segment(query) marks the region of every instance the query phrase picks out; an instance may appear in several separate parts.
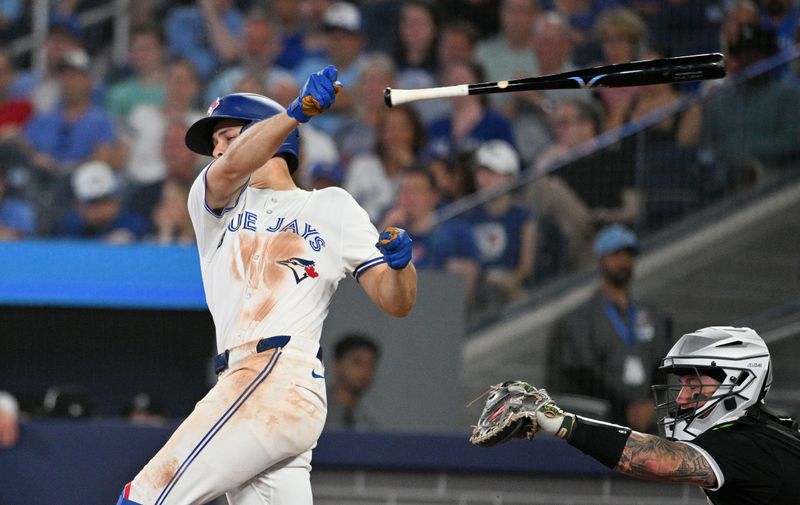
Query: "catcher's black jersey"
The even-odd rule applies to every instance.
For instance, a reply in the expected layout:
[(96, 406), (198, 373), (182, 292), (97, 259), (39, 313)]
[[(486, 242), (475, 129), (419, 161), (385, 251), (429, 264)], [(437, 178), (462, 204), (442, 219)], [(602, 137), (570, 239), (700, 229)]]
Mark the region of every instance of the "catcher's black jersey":
[(703, 449), (714, 459), (722, 475), (723, 485), (716, 491), (705, 490), (711, 502), (717, 505), (795, 505), (800, 502), (800, 439), (792, 436), (790, 432), (773, 426), (740, 421), (717, 427), (702, 434), (691, 442)]

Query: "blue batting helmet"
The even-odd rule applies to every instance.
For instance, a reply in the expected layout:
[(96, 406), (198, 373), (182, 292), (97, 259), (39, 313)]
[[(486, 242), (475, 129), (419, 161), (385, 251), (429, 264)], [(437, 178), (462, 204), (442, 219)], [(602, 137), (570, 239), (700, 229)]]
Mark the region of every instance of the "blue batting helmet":
[[(284, 112), (285, 108), (275, 101), (262, 95), (250, 93), (235, 93), (219, 98), (209, 107), (207, 116), (196, 121), (188, 130), (185, 137), (185, 142), (188, 148), (196, 153), (208, 156), (213, 156), (212, 135), (216, 124), (225, 119), (240, 120), (244, 122), (243, 129), (259, 121)], [(284, 157), (292, 172), (296, 169), (298, 162), (299, 133), (295, 128), (275, 154)]]

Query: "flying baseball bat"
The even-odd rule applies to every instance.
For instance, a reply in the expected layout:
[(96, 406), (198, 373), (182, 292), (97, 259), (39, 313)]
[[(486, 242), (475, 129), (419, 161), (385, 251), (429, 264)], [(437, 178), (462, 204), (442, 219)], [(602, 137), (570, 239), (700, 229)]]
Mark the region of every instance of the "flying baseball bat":
[(556, 74), (511, 80), (418, 89), (399, 89), (385, 88), (384, 93), (385, 104), (389, 107), (415, 101), (428, 99), (536, 90), (585, 89), (601, 87), (623, 87), (704, 80), (721, 78), (725, 76), (724, 55), (719, 53), (702, 54), (631, 62), (583, 69)]

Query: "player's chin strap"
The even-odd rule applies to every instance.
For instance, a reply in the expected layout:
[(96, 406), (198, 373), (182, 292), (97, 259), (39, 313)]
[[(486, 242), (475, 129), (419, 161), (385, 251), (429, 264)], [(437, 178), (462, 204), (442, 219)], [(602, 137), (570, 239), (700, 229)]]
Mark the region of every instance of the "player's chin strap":
[(564, 412), (555, 405), (549, 405), (550, 411), (537, 412), (537, 419), (541, 431), (564, 439), (571, 445), (597, 460), (608, 467), (614, 469), (618, 463), (631, 432), (630, 428), (587, 418)]

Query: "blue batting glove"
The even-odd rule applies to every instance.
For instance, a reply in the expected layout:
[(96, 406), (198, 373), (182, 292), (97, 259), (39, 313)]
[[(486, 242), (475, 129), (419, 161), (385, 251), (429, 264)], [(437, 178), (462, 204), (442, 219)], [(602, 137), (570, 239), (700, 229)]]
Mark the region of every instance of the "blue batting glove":
[(405, 268), (411, 260), (412, 254), (412, 240), (405, 230), (397, 227), (387, 227), (380, 235), (376, 246), (383, 255), (386, 262), (391, 268), (397, 270)]
[(299, 122), (304, 123), (308, 121), (314, 116), (318, 115), (332, 106), (336, 99), (336, 95), (343, 86), (337, 80), (338, 71), (333, 65), (329, 65), (324, 69), (311, 75), (307, 80), (302, 89), (299, 95), (289, 106), (287, 110), (288, 114)]

